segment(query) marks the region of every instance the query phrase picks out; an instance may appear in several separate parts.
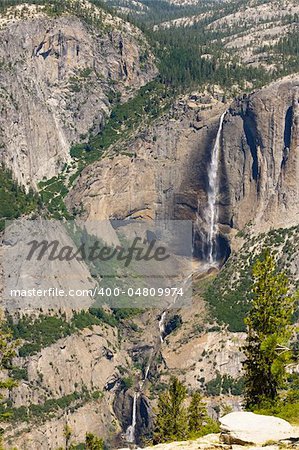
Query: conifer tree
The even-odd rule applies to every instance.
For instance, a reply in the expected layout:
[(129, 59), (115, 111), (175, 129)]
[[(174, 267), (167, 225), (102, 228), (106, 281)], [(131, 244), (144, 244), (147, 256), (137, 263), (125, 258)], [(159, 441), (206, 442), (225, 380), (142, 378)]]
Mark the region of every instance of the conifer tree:
[[(0, 310), (0, 371), (7, 370), (11, 365), (11, 361), (15, 353), (15, 348), (19, 341), (13, 341), (11, 332), (10, 331), (5, 320), (3, 318), (3, 314)], [(16, 381), (12, 379), (1, 374), (0, 389), (6, 389), (10, 390), (17, 385)], [(8, 413), (0, 413), (0, 420), (8, 418)], [(0, 394), (0, 400), (4, 397)]]
[(248, 333), (246, 343), (243, 349), (246, 357), (244, 362), (245, 376), (245, 407), (252, 408), (266, 402), (275, 403), (278, 397), (279, 389), (283, 387), (286, 375), (286, 366), (293, 356), (288, 344), (292, 334), (291, 320), (294, 311), (295, 297), (289, 294), (289, 280), (285, 273), (279, 273), (277, 267), (274, 256), (267, 251), (262, 258), (255, 263), (253, 270), (252, 307), (245, 321)]
[(199, 391), (195, 391), (192, 395), (190, 404), (188, 410), (188, 427), (190, 435), (195, 435), (199, 433), (202, 428), (208, 420), (206, 409), (206, 407), (202, 399), (201, 395)]
[(176, 377), (171, 377), (169, 389), (165, 392), (161, 393), (159, 397), (154, 431), (153, 440), (154, 444), (165, 442), (170, 442), (176, 440), (183, 440), (187, 438), (188, 434), (188, 430), (187, 411), (184, 403), (187, 393), (186, 388)]
[(86, 436), (85, 442), (86, 450), (103, 450), (104, 448), (104, 443), (102, 439), (98, 437), (91, 433), (87, 433)]

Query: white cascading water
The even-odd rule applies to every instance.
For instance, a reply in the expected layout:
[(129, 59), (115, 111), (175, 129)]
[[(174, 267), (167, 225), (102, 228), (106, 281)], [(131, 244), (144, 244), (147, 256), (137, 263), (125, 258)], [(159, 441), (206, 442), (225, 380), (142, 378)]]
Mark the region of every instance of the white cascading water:
[(210, 167), (209, 166), (208, 177), (209, 184), (208, 195), (208, 212), (209, 226), (207, 243), (208, 245), (208, 261), (211, 265), (216, 261), (216, 246), (217, 230), (218, 214), (217, 199), (219, 191), (218, 179), (219, 157), (220, 150), (221, 146), (221, 136), (224, 118), (226, 113), (226, 110), (221, 116), (218, 130), (215, 143), (212, 151)]
[[(208, 256), (208, 261), (211, 265), (215, 260), (215, 252), (214, 250), (217, 233), (217, 224), (218, 214), (217, 210), (218, 182), (218, 167), (222, 128), (224, 119), (226, 112), (224, 112), (221, 117), (215, 143), (213, 148), (210, 166), (208, 173), (209, 186), (208, 195), (208, 210), (209, 222), (208, 247), (209, 251)], [(140, 392), (135, 392), (133, 400), (131, 425), (127, 428), (125, 435), (127, 443), (135, 443), (135, 432), (137, 416), (137, 402)], [(167, 310), (162, 312), (159, 322), (160, 342), (163, 343), (164, 341), (165, 321)], [(144, 377), (139, 386), (140, 391), (142, 391), (143, 386), (148, 377), (151, 361), (149, 361)], [(191, 278), (192, 276), (192, 272), (183, 282), (182, 287), (184, 288)], [(174, 304), (176, 303), (177, 297), (175, 297)]]
[[(140, 394), (143, 388), (144, 384), (148, 377), (152, 360), (152, 356), (148, 362), (145, 372), (144, 377), (139, 385), (139, 392), (134, 393), (132, 413), (132, 417), (131, 424), (127, 429), (125, 435), (126, 442), (131, 443), (135, 443), (135, 432), (137, 417), (137, 409), (138, 405), (137, 401)], [(163, 311), (159, 320), (160, 342), (162, 343), (164, 342), (165, 320), (167, 314), (167, 310)], [(182, 284), (182, 289), (184, 289), (189, 281), (192, 277), (192, 273), (191, 272)], [(174, 298), (173, 304), (175, 304), (177, 299), (177, 295)]]
[(161, 316), (160, 320), (159, 321), (160, 338), (161, 343), (163, 343), (164, 339), (163, 340), (163, 336), (165, 329), (164, 324), (166, 315), (166, 311), (164, 311)]
[(135, 441), (135, 432), (137, 413), (137, 406), (138, 392), (135, 392), (134, 395), (133, 401), (132, 416), (131, 425), (127, 428), (126, 433), (126, 441), (130, 443), (134, 443)]

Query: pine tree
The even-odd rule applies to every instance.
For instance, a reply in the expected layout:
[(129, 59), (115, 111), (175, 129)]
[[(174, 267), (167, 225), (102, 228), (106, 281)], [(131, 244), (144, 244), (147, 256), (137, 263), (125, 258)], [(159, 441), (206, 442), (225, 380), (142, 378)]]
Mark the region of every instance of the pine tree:
[[(12, 336), (7, 324), (3, 318), (3, 314), (0, 310), (0, 371), (7, 370), (11, 365), (11, 361), (15, 354), (15, 348), (19, 341), (13, 341)], [(10, 390), (17, 385), (16, 381), (8, 377), (2, 376), (0, 383), (0, 389), (6, 389)], [(0, 413), (0, 419), (4, 419), (8, 417), (8, 413)], [(0, 394), (0, 399), (2, 399), (4, 395)]]
[(85, 442), (86, 450), (103, 450), (104, 448), (104, 443), (102, 439), (98, 437), (91, 433), (87, 433), (86, 436)]
[(165, 442), (170, 442), (176, 440), (183, 440), (187, 438), (188, 434), (188, 429), (187, 412), (184, 403), (187, 393), (187, 389), (177, 378), (173, 377), (170, 380), (170, 384), (169, 389), (165, 392), (161, 393), (159, 397), (157, 410), (153, 440), (154, 444)]
[(203, 403), (201, 395), (199, 391), (195, 391), (192, 395), (190, 404), (188, 410), (188, 424), (189, 432), (191, 436), (199, 434), (203, 426), (207, 423), (208, 419), (205, 404)]
[(292, 332), (291, 322), (295, 303), (295, 298), (289, 294), (289, 280), (285, 273), (279, 273), (273, 256), (268, 251), (253, 267), (252, 307), (245, 321), (248, 333), (246, 343), (243, 349), (246, 357), (244, 362), (245, 376), (245, 407), (250, 408), (266, 402), (275, 403), (278, 397), (279, 390), (283, 387), (286, 375), (286, 367), (292, 356), (289, 346), (289, 342)]

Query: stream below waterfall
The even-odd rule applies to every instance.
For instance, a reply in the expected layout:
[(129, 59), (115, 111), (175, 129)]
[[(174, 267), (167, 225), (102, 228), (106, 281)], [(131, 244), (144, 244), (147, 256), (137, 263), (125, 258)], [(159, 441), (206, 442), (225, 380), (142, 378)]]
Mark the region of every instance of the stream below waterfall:
[[(224, 119), (226, 114), (226, 110), (221, 116), (215, 142), (212, 151), (210, 165), (208, 171), (208, 180), (209, 184), (208, 189), (208, 203), (206, 208), (208, 221), (208, 230), (206, 243), (208, 251), (206, 261), (196, 273), (201, 273), (206, 272), (217, 263), (217, 249), (218, 219), (218, 204), (219, 184), (218, 179), (220, 150), (221, 146), (221, 137)], [(144, 384), (148, 378), (149, 373), (152, 361), (152, 358), (150, 358), (143, 378), (139, 385), (139, 390), (134, 393), (132, 411), (131, 423), (126, 430), (125, 437), (127, 442), (133, 444), (135, 443), (135, 433), (137, 418), (138, 399), (142, 391)], [(165, 321), (169, 310), (175, 306), (178, 296), (174, 298), (173, 304), (171, 305), (161, 313), (158, 324), (159, 328), (160, 345), (163, 344), (165, 336)], [(184, 291), (185, 287), (192, 277), (193, 272), (191, 272), (181, 285)]]

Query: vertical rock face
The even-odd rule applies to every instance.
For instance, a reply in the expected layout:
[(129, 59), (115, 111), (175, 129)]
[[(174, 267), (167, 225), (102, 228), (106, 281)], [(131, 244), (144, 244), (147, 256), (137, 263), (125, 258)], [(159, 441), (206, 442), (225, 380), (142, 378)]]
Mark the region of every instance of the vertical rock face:
[(232, 104), (226, 116), (223, 131), (220, 190), (222, 194), (220, 199), (221, 211), (220, 222), (241, 230), (248, 222), (253, 221), (257, 231), (297, 224), (299, 216), (298, 198), (299, 186), (299, 163), (298, 159), (299, 143), (298, 113), (299, 107), (299, 81), (295, 79), (288, 81), (276, 83), (262, 90), (238, 100)]
[(71, 144), (85, 137), (91, 129), (99, 130), (103, 123), (104, 117), (111, 109), (111, 97), (118, 95), (124, 100), (134, 93), (138, 88), (154, 77), (156, 70), (146, 43), (140, 31), (118, 18), (113, 18), (99, 9), (93, 11), (97, 21), (92, 25), (88, 24), (81, 13), (80, 19), (73, 14), (65, 14), (58, 17), (49, 17), (43, 11), (42, 7), (36, 8), (32, 6), (29, 13), (24, 10), (21, 16), (20, 7), (17, 7), (13, 18), (2, 19), (0, 34), (0, 82), (1, 104), (0, 133), (0, 152), (1, 160), (12, 169), (16, 178), (23, 184), (35, 183), (44, 177), (48, 178), (58, 173), (69, 158), (69, 149)]
[(209, 159), (210, 148), (216, 136), (219, 118), (225, 107), (222, 103), (216, 104), (213, 109), (200, 110), (199, 106), (193, 109), (185, 103), (176, 104), (172, 112), (159, 120), (145, 131), (140, 132), (137, 137), (127, 144), (127, 152), (134, 156), (117, 155), (112, 159), (104, 159), (85, 169), (72, 192), (68, 196), (67, 201), (70, 208), (83, 204), (85, 212), (85, 218), (96, 220), (112, 217), (118, 218), (133, 217), (155, 219), (194, 219), (198, 208), (198, 204), (202, 205), (201, 213), (204, 221), (204, 209), (206, 201), (207, 167)]
[[(208, 189), (207, 168), (209, 164), (220, 118), (226, 106), (221, 103), (210, 108), (195, 108), (187, 102), (183, 106), (178, 103), (171, 115), (163, 118), (147, 131), (139, 135), (128, 145), (128, 149), (135, 157), (117, 156), (111, 160), (103, 160), (86, 169), (68, 199), (69, 207), (84, 205), (86, 219), (101, 219), (109, 217), (122, 218), (126, 217), (190, 219), (197, 220), (198, 228), (207, 231), (207, 193)], [(299, 177), (298, 154), (299, 139), (298, 116), (299, 82), (297, 78), (280, 81), (254, 93), (235, 100), (228, 109), (224, 119), (221, 136), (218, 179), (219, 187), (216, 202), (219, 209), (219, 225), (224, 255), (227, 244), (226, 239), (232, 229), (241, 230), (248, 222), (253, 222), (257, 231), (297, 224), (299, 215), (298, 199)]]

